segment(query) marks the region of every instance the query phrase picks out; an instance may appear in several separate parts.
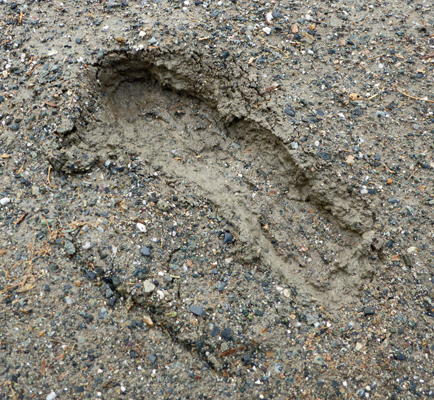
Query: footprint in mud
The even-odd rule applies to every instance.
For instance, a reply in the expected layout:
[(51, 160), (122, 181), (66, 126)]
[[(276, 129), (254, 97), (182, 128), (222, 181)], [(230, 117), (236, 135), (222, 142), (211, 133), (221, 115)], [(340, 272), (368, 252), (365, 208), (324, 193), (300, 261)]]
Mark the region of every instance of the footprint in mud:
[[(338, 183), (323, 181), (320, 174), (314, 175), (314, 165), (303, 159), (302, 152), (290, 149), (270, 131), (251, 121), (236, 118), (225, 124), (216, 108), (206, 101), (182, 92), (182, 77), (176, 75), (176, 85), (168, 83), (177, 90), (164, 87), (146, 67), (141, 68), (135, 62), (133, 70), (120, 62), (109, 68), (99, 67), (97, 73), (99, 92), (94, 93), (105, 104), (96, 112), (94, 120), (81, 135), (85, 139), (87, 152), (91, 152), (93, 159), (105, 160), (127, 153), (141, 159), (151, 170), (158, 171), (167, 180), (174, 182), (179, 193), (193, 193), (197, 196), (202, 196), (217, 207), (221, 215), (238, 229), (237, 241), (244, 249), (238, 257), (248, 263), (260, 258), (265, 264), (282, 274), (299, 294), (335, 304), (348, 296), (354, 295), (372, 271), (373, 265), (369, 257), (374, 233), (372, 216), (361, 201), (350, 197), (342, 198)], [(164, 75), (171, 75), (168, 69)]]

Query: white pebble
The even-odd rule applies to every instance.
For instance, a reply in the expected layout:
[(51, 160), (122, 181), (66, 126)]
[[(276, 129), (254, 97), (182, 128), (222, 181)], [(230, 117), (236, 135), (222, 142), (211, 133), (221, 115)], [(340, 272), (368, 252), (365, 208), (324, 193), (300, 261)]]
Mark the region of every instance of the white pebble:
[(9, 203), (10, 203), (11, 199), (6, 197), (4, 198), (3, 198), (0, 200), (0, 204), (3, 206)]
[(408, 248), (407, 251), (408, 254), (413, 254), (417, 252), (417, 248), (418, 247), (412, 246)]
[(268, 36), (271, 32), (271, 28), (269, 27), (264, 27), (263, 30)]
[(145, 225), (141, 223), (137, 223), (136, 227), (137, 225), (137, 228), (141, 231), (139, 232), (146, 233), (147, 231), (146, 227)]
[(51, 393), (47, 395), (46, 400), (54, 400), (57, 396), (55, 392), (53, 391), (51, 391)]

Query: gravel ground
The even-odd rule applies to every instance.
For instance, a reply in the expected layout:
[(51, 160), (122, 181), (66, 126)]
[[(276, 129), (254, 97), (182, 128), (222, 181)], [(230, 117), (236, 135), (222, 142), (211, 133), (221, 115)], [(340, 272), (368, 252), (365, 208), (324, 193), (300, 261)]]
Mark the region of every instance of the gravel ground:
[(44, 1), (0, 2), (1, 73), (0, 78), (0, 399), (142, 399), (226, 399), (410, 399), (434, 397), (433, 336), (434, 323), (433, 258), (434, 11), (430, 2), (364, 1), (284, 2), (127, 0), (56, 2)]

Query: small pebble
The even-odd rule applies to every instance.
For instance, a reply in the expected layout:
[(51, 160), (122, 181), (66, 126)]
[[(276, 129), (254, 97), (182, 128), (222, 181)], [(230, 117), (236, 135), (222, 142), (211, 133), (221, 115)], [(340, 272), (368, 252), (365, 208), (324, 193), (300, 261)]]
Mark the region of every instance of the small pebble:
[(150, 256), (151, 252), (150, 254), (150, 248), (148, 247), (142, 247), (140, 251), (140, 253), (144, 256)]
[(146, 226), (145, 225), (141, 223), (137, 223), (137, 225), (136, 225), (140, 232), (145, 233), (147, 232)]
[(232, 335), (231, 330), (229, 327), (225, 327), (227, 328), (224, 328), (221, 335), (222, 337), (223, 338), (228, 341), (232, 341), (233, 339)]
[(233, 235), (227, 232), (225, 232), (224, 235), (223, 243), (226, 244), (232, 244), (234, 240)]
[(196, 305), (191, 305), (190, 308), (190, 312), (197, 316), (201, 316), (205, 314), (205, 310), (201, 307)]
[(66, 252), (70, 255), (74, 255), (76, 251), (74, 244), (70, 241), (68, 240), (66, 240), (64, 245)]
[(155, 363), (157, 360), (157, 356), (154, 354), (149, 354), (149, 362), (150, 360), (151, 364), (155, 364)]
[(368, 306), (366, 307), (365, 307), (364, 311), (364, 315), (367, 316), (373, 315), (375, 314), (375, 310), (372, 307)]
[(155, 289), (156, 288), (150, 279), (144, 281), (143, 286), (144, 292), (148, 294), (152, 293)]
[(318, 365), (323, 366), (325, 365), (325, 361), (323, 357), (318, 355), (314, 358), (313, 362)]
[(46, 396), (46, 400), (54, 400), (57, 396), (55, 392), (53, 391), (52, 391)]

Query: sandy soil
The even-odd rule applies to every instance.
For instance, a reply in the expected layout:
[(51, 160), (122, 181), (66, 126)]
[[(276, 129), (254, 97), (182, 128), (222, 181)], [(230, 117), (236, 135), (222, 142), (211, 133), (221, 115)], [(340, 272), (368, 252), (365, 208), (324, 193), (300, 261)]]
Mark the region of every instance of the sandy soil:
[(96, 2), (78, 0), (68, 4), (43, 1), (0, 3), (0, 37), (2, 62), (0, 80), (0, 321), (0, 398), (25, 399), (138, 399), (145, 398), (348, 399), (365, 398), (410, 399), (434, 397), (432, 352), (434, 323), (433, 284), (433, 116), (434, 18), (432, 4), (408, 2), (226, 2), (118, 1)]

